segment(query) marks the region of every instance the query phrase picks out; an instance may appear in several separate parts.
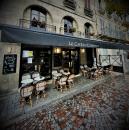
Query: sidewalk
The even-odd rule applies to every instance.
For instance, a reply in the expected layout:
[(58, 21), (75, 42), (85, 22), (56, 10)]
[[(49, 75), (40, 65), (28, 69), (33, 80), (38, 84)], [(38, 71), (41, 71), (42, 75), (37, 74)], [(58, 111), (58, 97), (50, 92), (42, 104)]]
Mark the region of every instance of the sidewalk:
[[(38, 104), (34, 104), (32, 108), (30, 106), (26, 106), (24, 110), (25, 111), (20, 111), (19, 106), (19, 94), (17, 93), (14, 95), (10, 95), (9, 98), (6, 98), (7, 104), (6, 103), (2, 104), (4, 105), (2, 110), (3, 110), (4, 115), (0, 116), (5, 120), (3, 120), (4, 124), (8, 125), (14, 123), (18, 122), (18, 120), (29, 119), (30, 119), (30, 117), (34, 116), (36, 112), (41, 111), (43, 109), (48, 109), (48, 111), (51, 107), (52, 106), (56, 106), (54, 105), (59, 104), (63, 101), (67, 99), (69, 99), (74, 96), (75, 98), (77, 94), (82, 93), (85, 91), (89, 91), (90, 90), (95, 86), (104, 82), (109, 82), (111, 81), (111, 77), (109, 76), (107, 76), (103, 78), (95, 81), (91, 80), (87, 80), (83, 77), (81, 78), (81, 82), (78, 84), (77, 82), (76, 84), (74, 88), (73, 88), (69, 91), (63, 93), (63, 94), (52, 88), (52, 87), (50, 84), (48, 91), (48, 98), (44, 99), (40, 99)], [(124, 82), (120, 83), (117, 81), (116, 89), (117, 88), (121, 88), (121, 84), (125, 83)], [(102, 100), (107, 100), (106, 95), (102, 97), (104, 99)], [(115, 78), (114, 81), (111, 83), (112, 85), (115, 84)], [(89, 108), (89, 110), (91, 109), (92, 111), (92, 108)], [(75, 103), (75, 107), (77, 107), (76, 105)], [(80, 96), (79, 96), (80, 98), (82, 97)], [(2, 123), (3, 125), (2, 121), (0, 124)], [(76, 98), (75, 99), (76, 101)]]

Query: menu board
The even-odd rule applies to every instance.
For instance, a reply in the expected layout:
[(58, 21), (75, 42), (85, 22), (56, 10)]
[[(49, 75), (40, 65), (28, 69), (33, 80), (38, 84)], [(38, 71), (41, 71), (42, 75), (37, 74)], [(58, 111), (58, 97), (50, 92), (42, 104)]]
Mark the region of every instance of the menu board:
[(16, 69), (17, 55), (15, 54), (6, 54), (8, 55), (4, 55), (3, 68), (3, 74), (16, 73)]

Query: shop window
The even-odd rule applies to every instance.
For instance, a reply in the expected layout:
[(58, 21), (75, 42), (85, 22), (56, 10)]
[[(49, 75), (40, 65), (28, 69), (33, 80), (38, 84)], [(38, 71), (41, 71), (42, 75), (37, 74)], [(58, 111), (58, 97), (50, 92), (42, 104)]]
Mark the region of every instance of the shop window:
[(45, 48), (47, 49), (43, 48), (42, 49), (38, 48), (25, 48), (24, 50), (23, 48), (22, 55), (21, 70), (21, 75), (26, 74), (24, 73), (28, 73), (32, 74), (34, 72), (39, 72), (42, 77), (43, 75), (46, 79), (51, 78), (51, 59), (52, 59), (51, 57), (52, 53), (50, 48)]
[(62, 66), (62, 55), (61, 48), (54, 48), (54, 67), (58, 67)]
[(127, 59), (129, 59), (129, 51), (127, 54)]
[(54, 67), (58, 67), (62, 66), (62, 54), (54, 54)]

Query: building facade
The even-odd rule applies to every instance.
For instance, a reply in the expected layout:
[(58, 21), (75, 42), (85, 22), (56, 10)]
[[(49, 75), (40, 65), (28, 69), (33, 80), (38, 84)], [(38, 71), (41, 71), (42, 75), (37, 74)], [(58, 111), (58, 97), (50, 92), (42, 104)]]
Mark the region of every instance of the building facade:
[[(104, 66), (108, 65), (113, 64), (118, 67), (119, 66), (123, 68), (125, 72), (129, 72), (129, 68), (127, 67), (129, 63), (129, 59), (127, 57), (129, 51), (122, 51), (125, 49), (129, 49), (128, 45), (123, 46), (123, 43), (129, 42), (127, 27), (123, 26), (123, 21), (113, 13), (110, 17), (105, 10), (106, 3), (104, 1), (86, 0), (58, 0), (54, 1), (50, 0), (24, 0), (20, 1), (14, 0), (2, 0), (0, 6), (0, 32), (1, 36), (0, 49), (1, 54), (0, 58), (2, 62), (0, 64), (0, 78), (1, 86), (0, 88), (1, 92), (16, 89), (20, 86), (21, 79), (22, 75), (26, 73), (30, 73), (34, 71), (38, 71), (41, 75), (45, 76), (46, 80), (52, 78), (52, 70), (55, 69), (64, 68), (74, 74), (78, 74), (80, 70), (80, 65), (87, 64), (90, 68), (95, 64), (100, 64)], [(14, 64), (7, 65), (6, 63), (11, 61)]]

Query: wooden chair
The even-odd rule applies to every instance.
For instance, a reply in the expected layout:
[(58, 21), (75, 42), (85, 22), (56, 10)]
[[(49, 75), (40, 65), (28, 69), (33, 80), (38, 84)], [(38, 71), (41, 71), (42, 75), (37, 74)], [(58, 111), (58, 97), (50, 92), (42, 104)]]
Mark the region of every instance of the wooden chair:
[(32, 108), (32, 96), (31, 98), (33, 90), (33, 86), (31, 85), (29, 86), (27, 86), (20, 88), (20, 103), (22, 108), (23, 108), (25, 103), (29, 103), (31, 106)]
[(83, 76), (86, 77), (87, 75), (87, 73), (88, 71), (84, 69), (84, 68), (81, 64), (80, 68)]
[(52, 81), (54, 85), (56, 85), (57, 77), (54, 75), (58, 73), (57, 70), (53, 70), (52, 73)]
[(92, 79), (96, 79), (94, 80), (98, 79), (99, 75), (98, 74), (99, 70), (97, 68), (95, 71), (91, 71), (90, 74), (90, 78)]
[(74, 80), (75, 76), (76, 75), (72, 74), (68, 77), (67, 82), (67, 84), (69, 88), (73, 87), (74, 85)]
[(98, 71), (98, 77), (102, 78), (104, 73), (104, 69), (102, 68), (101, 67)]
[(61, 91), (62, 92), (65, 90), (67, 90), (66, 83), (68, 77), (63, 77), (58, 81), (57, 82), (57, 89)]
[[(45, 97), (46, 96), (45, 89), (47, 87), (47, 84), (46, 81), (43, 81), (36, 84), (36, 95), (37, 95), (37, 100), (39, 99), (40, 96), (40, 94), (43, 94), (43, 97)], [(41, 96), (42, 96), (42, 95)]]

